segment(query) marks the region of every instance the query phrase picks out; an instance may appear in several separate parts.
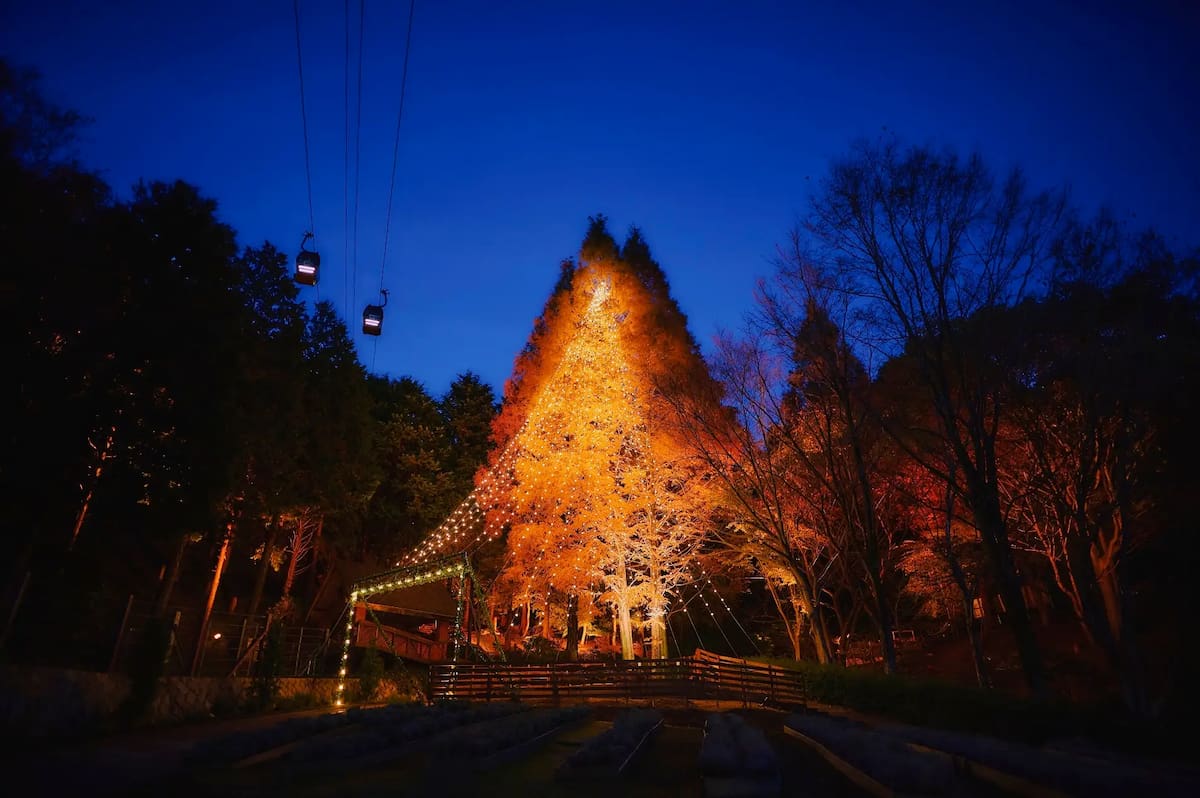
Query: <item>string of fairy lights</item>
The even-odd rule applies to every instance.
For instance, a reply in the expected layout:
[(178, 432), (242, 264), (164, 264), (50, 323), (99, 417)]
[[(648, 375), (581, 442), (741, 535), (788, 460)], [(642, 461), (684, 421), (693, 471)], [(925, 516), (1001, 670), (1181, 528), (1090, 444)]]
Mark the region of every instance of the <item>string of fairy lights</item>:
[[(576, 547), (584, 522), (599, 526), (620, 524), (616, 511), (590, 499), (582, 486), (613, 465), (610, 459), (617, 407), (637, 419), (637, 397), (621, 342), (619, 326), (624, 317), (611, 307), (611, 283), (603, 278), (592, 282), (590, 298), (555, 368), (533, 399), (527, 417), (470, 493), (439, 526), (396, 563), (398, 577), (385, 576), (379, 587), (365, 586), (352, 596), (352, 602), (372, 592), (409, 586), (414, 579), (438, 578), (448, 566), (420, 570), (456, 555), (466, 557), (507, 531), (509, 544), (523, 572), (524, 586), (514, 594), (532, 597), (535, 585), (553, 588), (555, 579), (572, 594), (604, 577), (598, 556), (581, 556)], [(704, 589), (712, 591), (723, 609), (737, 622), (736, 616), (697, 561), (701, 576), (693, 581), (703, 605), (733, 651), (734, 647), (718, 621)], [(647, 449), (643, 424), (635, 420), (619, 431), (633, 453)], [(676, 595), (680, 584), (666, 590), (664, 606), (657, 611), (671, 635), (671, 595)], [(576, 495), (563, 499), (563, 488), (578, 479), (581, 487)], [(348, 653), (353, 616), (348, 623), (344, 654)], [(687, 609), (688, 601), (681, 606), (699, 637), (699, 630)], [(571, 429), (572, 440), (565, 443), (563, 429)], [(532, 546), (535, 557), (520, 556)], [(583, 418), (591, 423), (565, 423)], [(738, 621), (743, 634), (755, 644)]]
[[(624, 377), (628, 369), (620, 352), (620, 343), (613, 314), (605, 314), (605, 306), (610, 297), (610, 282), (597, 279), (578, 332), (569, 342), (559, 363), (544, 387), (535, 398), (528, 416), (493, 464), (481, 477), (479, 483), (436, 529), (399, 561), (397, 565), (419, 564), (450, 552), (471, 552), (495, 539), (518, 520), (518, 507), (538, 511), (537, 503), (543, 485), (560, 480), (563, 468), (563, 457), (538, 457), (537, 453), (553, 435), (554, 420), (579, 411), (580, 396), (566, 389), (572, 374), (584, 373), (604, 358), (617, 365), (618, 377)], [(551, 524), (540, 524), (543, 530), (542, 550), (550, 552), (556, 564), (561, 565), (562, 548), (553, 545)], [(615, 390), (626, 398), (630, 393), (626, 379), (620, 379)], [(518, 534), (514, 544), (520, 548), (525, 543)], [(548, 471), (543, 471), (539, 465), (548, 461)], [(596, 357), (597, 351), (603, 351), (607, 358)], [(598, 404), (594, 396), (589, 404)]]

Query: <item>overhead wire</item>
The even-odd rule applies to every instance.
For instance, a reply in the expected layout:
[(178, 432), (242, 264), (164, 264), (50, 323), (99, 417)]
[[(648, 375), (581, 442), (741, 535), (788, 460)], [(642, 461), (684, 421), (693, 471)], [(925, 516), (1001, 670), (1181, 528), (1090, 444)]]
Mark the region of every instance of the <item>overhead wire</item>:
[(363, 79), (363, 45), (365, 25), (365, 0), (359, 0), (359, 30), (356, 99), (355, 130), (355, 142), (354, 146), (355, 156), (354, 183), (352, 265), (351, 298), (351, 309), (357, 308), (358, 229), (360, 186), (361, 143)]
[[(402, 68), (399, 104), (393, 150), (393, 157), (385, 219), (384, 236), (379, 279), (379, 290), (382, 295), (390, 236), (390, 225), (394, 198), (401, 128), (405, 101), (408, 69), (411, 50), (411, 40), (415, 7), (415, 0), (411, 0), (407, 23), (404, 56)], [(372, 357), (372, 371), (374, 371), (375, 361), (378, 345), (378, 339), (376, 339)]]
[(402, 68), (399, 104), (393, 150), (393, 157), (385, 222), (383, 247), (381, 262), (379, 288), (383, 289), (387, 255), (390, 236), (390, 227), (397, 169), (401, 127), (406, 94), (406, 88), (409, 59), (411, 48), (411, 38), (415, 5), (415, 0), (410, 0), (410, 8), (407, 25), (404, 60)]
[(316, 244), (310, 159), (310, 150), (305, 97), (305, 90), (303, 66), (299, 8), (299, 0), (293, 0), (296, 45), (303, 135), (307, 192), (309, 215), (309, 231), (313, 234), (314, 248)]
[(345, 35), (344, 58), (344, 146), (343, 225), (343, 313), (346, 318), (350, 318), (353, 308), (350, 291), (350, 264), (349, 260), (350, 240), (350, 122), (350, 0), (344, 0), (344, 29)]

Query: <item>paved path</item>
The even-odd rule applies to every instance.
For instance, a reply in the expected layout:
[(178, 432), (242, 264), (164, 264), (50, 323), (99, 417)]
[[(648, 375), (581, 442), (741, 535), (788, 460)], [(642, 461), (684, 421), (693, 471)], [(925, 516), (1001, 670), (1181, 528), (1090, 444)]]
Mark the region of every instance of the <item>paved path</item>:
[(79, 743), (40, 749), (14, 750), (6, 745), (0, 755), (6, 785), (16, 784), (24, 789), (11, 793), (23, 796), (76, 795), (87, 798), (127, 794), (152, 783), (164, 780), (181, 766), (184, 752), (197, 742), (234, 733), (267, 727), (289, 718), (319, 715), (328, 712), (328, 708), (297, 711), (122, 733)]

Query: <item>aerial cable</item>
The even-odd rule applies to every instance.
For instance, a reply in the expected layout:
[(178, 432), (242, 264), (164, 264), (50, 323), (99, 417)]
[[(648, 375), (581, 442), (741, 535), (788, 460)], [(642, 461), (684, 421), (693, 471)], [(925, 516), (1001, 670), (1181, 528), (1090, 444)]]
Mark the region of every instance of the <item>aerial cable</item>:
[[(415, 8), (415, 0), (410, 0), (410, 8), (407, 23), (404, 58), (402, 67), (401, 84), (393, 152), (393, 157), (386, 210), (384, 234), (379, 281), (379, 291), (383, 293), (388, 248), (390, 240), (390, 226), (394, 197), (398, 159), (400, 136), (406, 92), (408, 67), (411, 50), (411, 38)], [(378, 338), (373, 345), (371, 371), (374, 372), (378, 346)]]
[(352, 263), (353, 275), (351, 283), (351, 308), (357, 308), (357, 273), (359, 200), (360, 192), (360, 170), (363, 68), (363, 44), (365, 25), (365, 0), (359, 0), (359, 31), (357, 77), (357, 93), (355, 123), (355, 156), (353, 222), (353, 246)]
[(350, 151), (350, 0), (344, 0), (344, 23), (345, 37), (344, 60), (344, 135), (343, 242), (344, 246), (343, 263), (344, 288), (343, 297), (344, 314), (348, 317), (354, 307), (351, 300), (350, 283), (350, 260), (349, 256), (350, 240), (350, 199), (349, 195)]
[(409, 58), (411, 51), (411, 38), (415, 5), (415, 0), (410, 0), (410, 9), (408, 17), (404, 58), (401, 77), (401, 86), (393, 153), (393, 157), (385, 223), (383, 247), (381, 262), (379, 288), (383, 288), (384, 276), (390, 233), (390, 223), (391, 219), (398, 159), (401, 126), (406, 92), (406, 87)]
[(293, 0), (298, 70), (300, 93), (300, 103), (302, 119), (308, 204), (310, 220), (309, 229), (314, 235), (314, 245), (315, 243), (315, 230), (313, 206), (309, 140), (305, 100), (304, 77), (302, 61), (302, 49), (300, 29), (299, 0)]

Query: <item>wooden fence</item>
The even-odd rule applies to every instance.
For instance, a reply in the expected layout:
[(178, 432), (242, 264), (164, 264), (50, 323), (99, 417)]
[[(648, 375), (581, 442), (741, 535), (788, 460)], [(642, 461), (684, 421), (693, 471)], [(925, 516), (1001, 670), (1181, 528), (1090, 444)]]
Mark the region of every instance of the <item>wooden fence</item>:
[(617, 702), (673, 698), (688, 701), (732, 701), (748, 706), (769, 702), (779, 705), (795, 704), (804, 701), (803, 684), (797, 672), (697, 650), (693, 657), (659, 660), (511, 665), (502, 663), (433, 665), (430, 675), (430, 696), (435, 699), (458, 699), (480, 701), (505, 700), (557, 703), (590, 700)]

